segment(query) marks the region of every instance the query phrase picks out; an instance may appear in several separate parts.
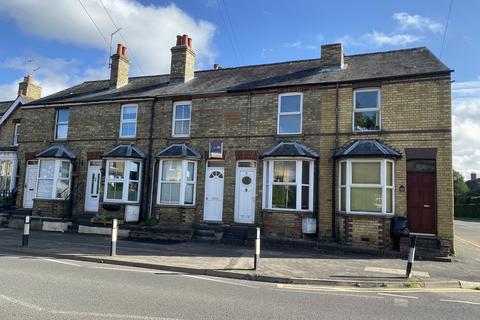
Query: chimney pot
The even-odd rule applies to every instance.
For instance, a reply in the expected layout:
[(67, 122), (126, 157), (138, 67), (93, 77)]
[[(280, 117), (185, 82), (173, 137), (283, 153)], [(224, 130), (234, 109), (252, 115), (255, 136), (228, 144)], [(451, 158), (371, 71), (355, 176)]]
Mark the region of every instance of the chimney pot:
[(191, 48), (192, 48), (192, 38), (188, 37), (188, 47)]
[(182, 37), (182, 45), (187, 45), (188, 39), (188, 35), (186, 34), (185, 33)]
[(126, 56), (127, 48), (128, 47), (122, 46), (122, 48), (121, 52), (122, 56)]
[(120, 44), (117, 44), (117, 54), (119, 54), (120, 55), (122, 50), (122, 46), (123, 48), (122, 44), (118, 43)]
[(182, 36), (181, 35), (177, 35), (176, 45), (178, 46), (181, 45), (182, 40)]
[(219, 64), (215, 63), (213, 66), (214, 71), (215, 70), (218, 70), (220, 68)]

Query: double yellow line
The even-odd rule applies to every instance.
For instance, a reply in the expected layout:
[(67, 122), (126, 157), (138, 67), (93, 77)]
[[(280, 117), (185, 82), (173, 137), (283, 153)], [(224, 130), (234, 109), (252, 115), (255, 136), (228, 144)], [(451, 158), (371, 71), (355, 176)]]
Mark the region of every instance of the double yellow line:
[(480, 249), (480, 244), (478, 244), (474, 242), (464, 239), (458, 236), (455, 236), (455, 238), (459, 240), (459, 241), (464, 243), (465, 244), (469, 245), (475, 248)]

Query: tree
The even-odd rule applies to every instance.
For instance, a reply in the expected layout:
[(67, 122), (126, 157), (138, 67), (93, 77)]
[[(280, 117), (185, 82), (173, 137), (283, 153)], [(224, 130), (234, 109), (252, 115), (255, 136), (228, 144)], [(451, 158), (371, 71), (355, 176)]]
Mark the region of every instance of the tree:
[(461, 196), (468, 192), (468, 188), (461, 173), (455, 170), (453, 170), (453, 175), (454, 195), (454, 201), (456, 204), (461, 197)]

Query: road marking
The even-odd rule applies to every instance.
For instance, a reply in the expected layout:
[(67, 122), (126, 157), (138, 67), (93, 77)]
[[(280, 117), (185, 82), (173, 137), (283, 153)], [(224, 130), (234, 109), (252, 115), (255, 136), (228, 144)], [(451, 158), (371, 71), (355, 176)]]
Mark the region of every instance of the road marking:
[(38, 311), (42, 311), (45, 309), (39, 306), (22, 301), (11, 297), (0, 294), (0, 298), (1, 298), (10, 302), (16, 304), (20, 305), (24, 307)]
[(348, 298), (355, 297), (359, 298), (380, 299), (384, 299), (384, 297), (381, 297), (370, 295), (353, 294), (349, 294), (345, 293), (345, 294), (330, 292), (314, 291), (310, 291), (298, 289), (280, 289), (276, 288), (275, 291), (279, 291), (293, 293), (300, 293), (317, 294), (333, 296), (346, 297), (350, 297)]
[[(382, 268), (378, 267), (370, 267), (368, 266), (363, 269), (366, 271), (371, 272), (375, 272), (391, 274), (400, 275), (404, 276), (406, 271), (403, 269)], [(413, 270), (412, 275), (415, 276), (426, 278), (430, 278), (430, 274), (428, 272), (414, 271)]]
[[(123, 268), (107, 267), (102, 267), (90, 266), (86, 268), (93, 269), (109, 270), (118, 271), (136, 272), (145, 273), (163, 273), (162, 271), (158, 270), (148, 270), (130, 269)], [(172, 273), (170, 272), (164, 272), (167, 273)]]
[(480, 303), (476, 302), (467, 301), (457, 300), (449, 300), (443, 299), (439, 301), (446, 302), (458, 303), (467, 304), (476, 305), (480, 305)]
[(52, 314), (63, 315), (82, 316), (86, 316), (94, 318), (112, 318), (125, 319), (148, 320), (179, 320), (181, 319), (171, 318), (160, 317), (146, 316), (133, 315), (125, 314), (106, 313), (84, 312), (68, 311), (54, 310), (49, 310), (48, 313)]
[(383, 293), (378, 293), (378, 295), (387, 296), (395, 297), (399, 298), (412, 299), (419, 299), (418, 297), (412, 296), (399, 295), (395, 294)]
[(246, 287), (258, 289), (260, 287), (245, 284), (231, 281), (217, 279), (199, 276), (183, 274), (184, 277), (188, 277), (197, 279), (210, 281), (222, 283), (229, 284)]
[(480, 249), (480, 244), (478, 244), (474, 242), (467, 240), (457, 236), (454, 237), (456, 238), (460, 241), (464, 243), (474, 247)]
[(82, 267), (81, 265), (69, 262), (62, 261), (53, 259), (45, 258), (44, 258), (40, 259), (40, 260), (52, 262), (62, 264), (78, 267)]
[(296, 290), (319, 291), (330, 292), (349, 292), (372, 293), (377, 293), (381, 292), (388, 293), (425, 293), (436, 292), (445, 293), (449, 292), (458, 293), (465, 293), (472, 294), (479, 293), (480, 295), (480, 290), (465, 289), (459, 288), (363, 288), (341, 287), (331, 287), (306, 285), (284, 284), (277, 284), (277, 288), (289, 289)]

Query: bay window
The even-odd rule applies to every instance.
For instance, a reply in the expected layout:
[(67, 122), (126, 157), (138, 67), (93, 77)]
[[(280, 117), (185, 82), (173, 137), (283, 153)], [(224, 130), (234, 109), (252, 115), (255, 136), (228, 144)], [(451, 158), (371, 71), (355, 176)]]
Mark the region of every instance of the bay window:
[(70, 195), (71, 173), (72, 166), (70, 160), (48, 159), (41, 159), (39, 162), (36, 197), (44, 199), (65, 199)]
[(393, 161), (384, 159), (380, 160), (352, 160), (344, 160), (339, 163), (339, 208), (340, 212), (355, 213), (380, 214), (393, 214), (394, 210), (394, 165)]
[(195, 161), (175, 159), (160, 160), (159, 180), (157, 200), (157, 204), (178, 205), (192, 205), (195, 203), (196, 181), (197, 162)]
[(105, 202), (132, 202), (134, 203), (139, 202), (141, 173), (141, 162), (132, 160), (107, 160), (106, 168), (104, 198)]
[(263, 207), (267, 209), (294, 210), (295, 211), (313, 211), (313, 160), (284, 159), (286, 160), (266, 160), (264, 167), (264, 192)]
[(360, 89), (354, 91), (353, 96), (353, 131), (371, 131), (380, 130), (380, 89)]
[(11, 160), (1, 160), (0, 163), (0, 191), (11, 191), (12, 187), (12, 181), (13, 165), (13, 161)]

